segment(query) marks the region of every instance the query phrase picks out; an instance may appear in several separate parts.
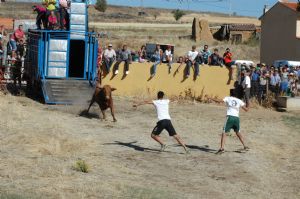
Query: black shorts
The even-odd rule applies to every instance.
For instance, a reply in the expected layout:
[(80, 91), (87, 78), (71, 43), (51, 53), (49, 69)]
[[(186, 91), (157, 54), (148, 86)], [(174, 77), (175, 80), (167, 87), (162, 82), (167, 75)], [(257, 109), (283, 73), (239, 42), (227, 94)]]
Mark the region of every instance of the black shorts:
[(166, 120), (161, 120), (158, 122), (157, 123), (156, 127), (153, 129), (152, 134), (156, 135), (160, 135), (161, 132), (165, 129), (169, 134), (169, 136), (173, 136), (176, 135), (176, 132), (171, 122), (171, 120), (164, 119)]

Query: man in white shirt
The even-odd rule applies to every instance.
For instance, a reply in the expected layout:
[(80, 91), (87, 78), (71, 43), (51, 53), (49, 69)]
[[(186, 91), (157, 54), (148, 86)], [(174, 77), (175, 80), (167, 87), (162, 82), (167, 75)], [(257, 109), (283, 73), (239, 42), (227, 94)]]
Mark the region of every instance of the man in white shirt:
[(198, 50), (197, 52), (196, 50), (196, 46), (194, 46), (196, 45), (192, 46), (192, 50), (190, 52), (189, 50), (187, 54), (186, 71), (186, 78), (188, 78), (190, 74), (190, 69), (194, 64), (195, 71), (194, 75), (194, 79), (196, 79), (199, 74), (199, 64), (197, 59), (199, 54)]
[(159, 91), (157, 95), (157, 100), (149, 101), (144, 101), (144, 102), (133, 105), (135, 107), (142, 106), (140, 105), (153, 104), (156, 109), (159, 121), (157, 123), (151, 134), (151, 137), (161, 145), (161, 151), (165, 150), (167, 145), (163, 143), (159, 136), (162, 131), (165, 130), (170, 134), (168, 135), (174, 137), (179, 144), (183, 147), (186, 153), (188, 153), (189, 152), (186, 146), (176, 132), (171, 122), (171, 118), (169, 114), (169, 104), (170, 100), (166, 99), (164, 99), (164, 92), (160, 91)]
[(244, 143), (243, 137), (242, 136), (240, 132), (240, 125), (239, 110), (241, 107), (244, 111), (248, 112), (248, 108), (246, 107), (244, 102), (237, 98), (233, 96), (233, 93), (231, 93), (231, 97), (225, 97), (223, 100), (227, 108), (227, 115), (221, 138), (221, 146), (217, 154), (222, 153), (224, 152), (224, 148), (226, 133), (229, 133), (232, 128), (241, 142), (244, 148), (244, 150), (248, 150), (249, 148)]
[(246, 70), (244, 74), (245, 76), (243, 83), (242, 83), (244, 91), (244, 95), (246, 104), (246, 107), (249, 108), (250, 102), (250, 96), (251, 84), (251, 80), (249, 74), (250, 76), (250, 71), (248, 70)]
[(112, 48), (112, 44), (109, 44), (108, 47), (108, 49), (105, 49), (104, 54), (104, 60), (106, 67), (107, 73), (111, 72), (110, 71), (110, 69), (112, 65), (116, 58), (116, 53), (114, 49)]

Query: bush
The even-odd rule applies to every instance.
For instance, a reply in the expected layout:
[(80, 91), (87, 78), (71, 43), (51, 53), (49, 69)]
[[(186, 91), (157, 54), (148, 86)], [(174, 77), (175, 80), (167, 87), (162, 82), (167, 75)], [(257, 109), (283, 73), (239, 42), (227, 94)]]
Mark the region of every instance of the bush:
[(95, 9), (101, 12), (105, 12), (107, 8), (107, 1), (105, 0), (97, 0), (95, 7)]
[(74, 170), (79, 171), (84, 173), (88, 173), (89, 171), (89, 167), (85, 161), (80, 159), (78, 159), (73, 167)]
[(172, 12), (174, 17), (177, 22), (180, 18), (182, 18), (186, 13), (185, 12), (178, 9), (173, 11)]

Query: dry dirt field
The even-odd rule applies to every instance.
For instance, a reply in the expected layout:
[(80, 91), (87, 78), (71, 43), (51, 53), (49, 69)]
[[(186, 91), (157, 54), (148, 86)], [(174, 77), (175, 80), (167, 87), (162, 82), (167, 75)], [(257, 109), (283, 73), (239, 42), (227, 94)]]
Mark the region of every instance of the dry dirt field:
[[(243, 133), (251, 150), (245, 153), (234, 152), (242, 147), (234, 135), (228, 137), (226, 145), (227, 152), (221, 155), (214, 154), (219, 146), (220, 133), (224, 121), (225, 107), (216, 105), (195, 104), (188, 102), (179, 102), (171, 105), (170, 111), (173, 118), (174, 125), (191, 150), (191, 154), (186, 155), (180, 147), (164, 133), (162, 137), (169, 146), (166, 152), (158, 152), (159, 146), (150, 139), (150, 132), (155, 125), (156, 119), (154, 108), (150, 106), (140, 107), (136, 110), (131, 107), (133, 99), (127, 98), (115, 97), (117, 123), (113, 123), (110, 114), (107, 121), (101, 121), (98, 116), (99, 110), (94, 106), (89, 117), (83, 117), (78, 115), (87, 106), (52, 106), (44, 105), (27, 98), (1, 94), (0, 109), (1, 114), (0, 125), (0, 198), (51, 198), (55, 199), (60, 198), (72, 199), (83, 198), (101, 198), (184, 199), (211, 199), (300, 199), (300, 158), (299, 154), (300, 134), (300, 122), (299, 113), (279, 113), (274, 111), (262, 109), (253, 109), (249, 112), (241, 114)], [(72, 167), (79, 158), (85, 160), (90, 168), (90, 173), (76, 172)]]

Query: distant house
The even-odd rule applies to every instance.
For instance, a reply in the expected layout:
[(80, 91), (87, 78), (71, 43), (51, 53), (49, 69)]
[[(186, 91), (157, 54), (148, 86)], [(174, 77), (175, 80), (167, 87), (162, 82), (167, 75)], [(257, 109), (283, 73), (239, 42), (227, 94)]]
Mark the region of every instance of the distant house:
[(274, 6), (260, 17), (262, 29), (261, 32), (261, 63), (273, 64), (274, 60), (285, 60), (300, 61), (300, 13), (297, 9), (297, 3), (293, 3), (285, 1), (280, 1), (282, 2), (277, 2)]

